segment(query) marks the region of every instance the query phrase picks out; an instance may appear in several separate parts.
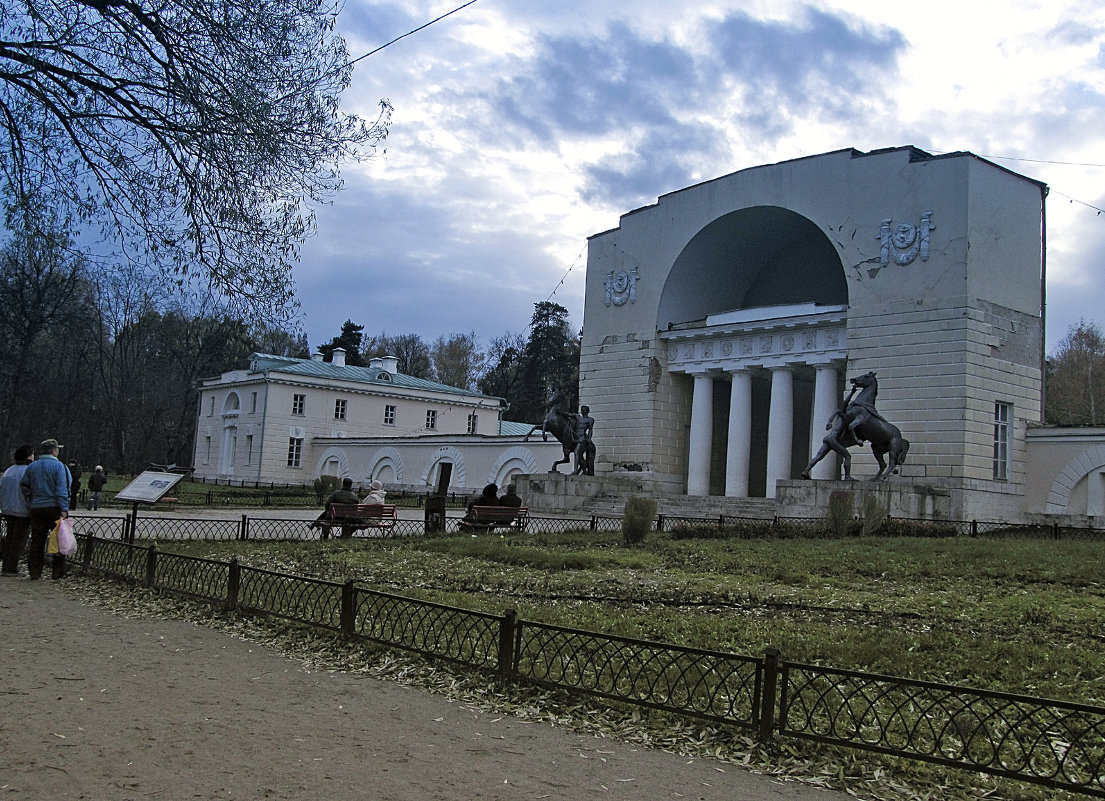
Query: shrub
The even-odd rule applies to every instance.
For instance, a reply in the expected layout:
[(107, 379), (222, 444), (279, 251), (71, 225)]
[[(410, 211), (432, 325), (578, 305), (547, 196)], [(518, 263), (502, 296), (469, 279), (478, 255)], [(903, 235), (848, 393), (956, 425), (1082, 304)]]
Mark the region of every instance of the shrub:
[(631, 496), (626, 501), (622, 526), (623, 541), (628, 545), (643, 543), (647, 533), (651, 528), (656, 513), (657, 503), (655, 499), (648, 499), (637, 496)]
[(833, 534), (839, 537), (844, 537), (848, 535), (853, 523), (853, 498), (850, 492), (842, 490), (835, 490), (830, 494), (827, 518), (828, 525)]

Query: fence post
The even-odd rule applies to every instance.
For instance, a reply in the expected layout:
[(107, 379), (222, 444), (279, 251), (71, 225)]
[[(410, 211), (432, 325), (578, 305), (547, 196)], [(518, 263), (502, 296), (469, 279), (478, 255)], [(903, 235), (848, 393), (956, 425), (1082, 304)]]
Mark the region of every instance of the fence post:
[(156, 573), (157, 553), (155, 544), (151, 544), (147, 552), (146, 559), (146, 583), (151, 588), (156, 588)]
[(1057, 522), (1052, 524), (1052, 530), (1053, 528), (1052, 537), (1055, 540), (1059, 540), (1061, 535), (1060, 534), (1060, 527)]
[(248, 540), (249, 534), (249, 528), (248, 515), (242, 514), (240, 524), (238, 538), (240, 540)]
[(342, 585), (341, 600), (340, 623), (341, 634), (345, 637), (353, 637), (355, 630), (355, 585), (354, 580), (350, 579)]
[(590, 530), (593, 531), (597, 530), (597, 516), (593, 514), (590, 517)]
[(659, 532), (664, 532), (665, 528), (665, 515), (661, 514), (657, 516), (657, 523), (656, 530)]
[(977, 538), (978, 534), (978, 529), (977, 520), (971, 520), (971, 538)]
[(237, 557), (232, 557), (229, 562), (229, 566), (227, 586), (227, 596), (225, 602), (225, 610), (229, 612), (233, 612), (237, 610), (241, 576), (240, 566)]
[(769, 647), (765, 650), (763, 664), (763, 678), (759, 717), (758, 735), (761, 742), (767, 742), (772, 739), (775, 726), (775, 711), (780, 671), (780, 649), (773, 647)]
[(498, 677), (503, 682), (509, 683), (513, 674), (514, 648), (514, 643), (517, 626), (517, 613), (515, 609), (506, 609), (500, 623), (498, 655)]
[(87, 572), (90, 568), (92, 562), (94, 549), (94, 543), (96, 538), (94, 533), (90, 532), (85, 538), (85, 544), (82, 561), (82, 573)]

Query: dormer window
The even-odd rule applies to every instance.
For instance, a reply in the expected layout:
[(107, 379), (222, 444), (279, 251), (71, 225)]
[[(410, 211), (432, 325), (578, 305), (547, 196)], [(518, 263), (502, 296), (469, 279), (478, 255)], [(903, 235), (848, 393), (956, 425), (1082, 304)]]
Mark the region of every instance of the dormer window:
[(392, 381), (392, 377), (390, 373), (384, 371), (377, 374), (376, 380), (383, 381)]

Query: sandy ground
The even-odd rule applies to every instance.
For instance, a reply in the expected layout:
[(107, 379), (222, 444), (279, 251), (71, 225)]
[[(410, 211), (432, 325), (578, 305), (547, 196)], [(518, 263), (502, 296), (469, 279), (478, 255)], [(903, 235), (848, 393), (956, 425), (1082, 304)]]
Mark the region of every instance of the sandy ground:
[(728, 764), (697, 760), (474, 709), (418, 689), (355, 674), (313, 672), (268, 648), (184, 621), (122, 617), (85, 603), (55, 582), (2, 578), (0, 590), (0, 799), (81, 799), (104, 800), (249, 799), (430, 801), (434, 799), (650, 799), (713, 799), (731, 801), (841, 801), (851, 796), (754, 774)]

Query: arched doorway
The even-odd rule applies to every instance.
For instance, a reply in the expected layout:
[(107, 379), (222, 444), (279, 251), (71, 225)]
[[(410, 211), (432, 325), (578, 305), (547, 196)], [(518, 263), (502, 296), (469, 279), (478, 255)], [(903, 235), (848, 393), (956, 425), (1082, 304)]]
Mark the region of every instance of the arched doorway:
[[(824, 420), (839, 404), (841, 376), (846, 363), (847, 279), (836, 248), (822, 229), (806, 217), (781, 207), (759, 206), (732, 211), (706, 225), (684, 247), (671, 268), (658, 305), (657, 329), (668, 344), (668, 367), (676, 384), (692, 399), (685, 437), (688, 495), (773, 496), (776, 480), (796, 477), (820, 432), (818, 420)], [(819, 466), (817, 477), (826, 477), (836, 466), (831, 462)]]

